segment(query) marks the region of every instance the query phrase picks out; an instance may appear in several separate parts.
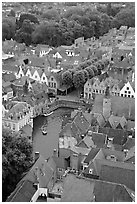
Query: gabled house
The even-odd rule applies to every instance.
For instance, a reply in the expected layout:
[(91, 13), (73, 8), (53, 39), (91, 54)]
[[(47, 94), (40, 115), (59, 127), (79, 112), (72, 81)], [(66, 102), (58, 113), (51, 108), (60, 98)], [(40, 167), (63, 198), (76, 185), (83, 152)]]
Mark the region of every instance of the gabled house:
[(3, 82), (2, 85), (2, 100), (5, 101), (11, 100), (13, 97), (13, 89), (11, 87), (11, 83), (9, 82)]
[(104, 181), (79, 177), (73, 174), (68, 174), (66, 178), (64, 180), (64, 188), (63, 193), (61, 197), (61, 202), (130, 202), (134, 201), (135, 197), (132, 196), (132, 194), (135, 196), (133, 191), (127, 190), (126, 186), (111, 182)]
[(49, 92), (51, 92), (57, 94), (57, 89), (59, 88), (60, 84), (60, 79), (59, 75), (55, 73), (51, 73), (48, 78), (48, 82)]
[(133, 146), (133, 148), (132, 146), (126, 154), (126, 158), (125, 156), (124, 162), (131, 163), (131, 164), (135, 164), (135, 146)]
[[(135, 99), (133, 98), (125, 97), (111, 96), (107, 99), (102, 95), (96, 95), (94, 105), (92, 111), (92, 113), (100, 113), (104, 115), (103, 112), (103, 108), (105, 108), (106, 111), (109, 112), (109, 117), (113, 111), (113, 115), (122, 117), (123, 116), (127, 119), (125, 120), (130, 120), (134, 121), (135, 119)], [(104, 100), (104, 103), (103, 102)], [(106, 102), (108, 103), (105, 103)], [(104, 104), (104, 107), (103, 106)]]
[(118, 183), (118, 184), (122, 184), (134, 191), (135, 189), (135, 167), (134, 165), (123, 162), (125, 159), (125, 155), (123, 152), (119, 151), (114, 151), (107, 149), (101, 149), (96, 155), (89, 165), (84, 171), (85, 175), (91, 177), (89, 178), (94, 178), (94, 175), (99, 176), (97, 177), (101, 180)]
[(125, 129), (127, 124), (127, 121), (124, 116), (122, 117), (111, 115), (108, 120), (104, 126), (105, 127), (116, 129)]
[(33, 122), (32, 118), (33, 114), (33, 109), (30, 105), (25, 102), (15, 102), (10, 104), (12, 105), (11, 108), (8, 110), (7, 110), (3, 118), (2, 117), (2, 121), (3, 127), (8, 128), (16, 132), (17, 132), (23, 127), (27, 124), (30, 124), (33, 128)]
[(93, 87), (92, 89), (93, 83), (93, 79), (88, 79), (86, 83), (84, 85), (84, 98), (88, 99), (92, 99), (92, 95)]
[(24, 72), (25, 71), (20, 65), (18, 73), (18, 78), (20, 78), (24, 76), (25, 75)]
[[(127, 82), (124, 87), (120, 90), (120, 96), (124, 97), (135, 98), (135, 86), (132, 82), (130, 85), (130, 82)], [(131, 85), (132, 83), (132, 87)]]
[(54, 184), (54, 178), (53, 180), (54, 173), (53, 169), (49, 166), (48, 162), (40, 155), (40, 157), (37, 152), (35, 157), (36, 159), (34, 164), (28, 172), (17, 185), (17, 187), (13, 192), (8, 198), (7, 201), (10, 202), (36, 202), (40, 195), (42, 195), (45, 197), (45, 201), (47, 199), (48, 195), (48, 190), (52, 188)]
[(12, 65), (6, 64), (4, 65), (2, 65), (2, 73), (6, 73), (9, 74), (13, 73), (14, 74), (16, 78), (18, 78), (19, 68), (20, 67)]

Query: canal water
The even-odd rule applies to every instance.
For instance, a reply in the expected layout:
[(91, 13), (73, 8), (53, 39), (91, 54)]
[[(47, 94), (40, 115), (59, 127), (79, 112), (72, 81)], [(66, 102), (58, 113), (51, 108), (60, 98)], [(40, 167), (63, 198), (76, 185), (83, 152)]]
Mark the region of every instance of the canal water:
[[(64, 108), (60, 108), (56, 110), (55, 110), (53, 114), (49, 116), (45, 117), (46, 116), (40, 116), (36, 117), (33, 121), (33, 136), (32, 134), (33, 140), (33, 157), (35, 152), (38, 152), (46, 159), (53, 155), (53, 150), (58, 148), (58, 143), (59, 133), (61, 129), (63, 116), (64, 118), (67, 114), (67, 116), (70, 116), (71, 112), (74, 109)], [(47, 134), (45, 135), (42, 134), (41, 129), (40, 129), (43, 124), (47, 124)]]

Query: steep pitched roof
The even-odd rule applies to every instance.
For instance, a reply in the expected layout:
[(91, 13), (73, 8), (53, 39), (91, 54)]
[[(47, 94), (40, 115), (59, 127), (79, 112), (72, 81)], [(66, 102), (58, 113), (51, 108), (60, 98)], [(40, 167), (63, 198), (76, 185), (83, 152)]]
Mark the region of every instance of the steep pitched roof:
[(126, 156), (124, 161), (126, 162), (130, 162), (135, 164), (135, 146), (131, 147)]
[(3, 72), (4, 71), (11, 72), (18, 73), (19, 69), (19, 67), (18, 66), (14, 66), (13, 64), (13, 66), (9, 64), (3, 64), (2, 67)]
[(86, 133), (88, 129), (90, 124), (88, 122), (82, 113), (79, 114), (75, 117), (73, 121), (81, 133), (81, 134), (85, 134)]
[(123, 146), (123, 149), (126, 149), (131, 150), (129, 149), (135, 146), (135, 138), (128, 138), (126, 142)]
[(64, 189), (63, 194), (61, 197), (61, 201), (64, 202), (109, 202), (119, 202), (121, 201), (126, 202), (130, 202), (132, 201), (132, 197), (131, 196), (124, 185), (117, 184), (115, 183), (98, 180), (85, 178), (83, 177), (77, 177), (74, 175), (70, 174), (65, 178), (64, 185)]
[[(109, 97), (111, 98), (111, 107), (112, 111), (115, 116), (122, 116), (120, 117), (124, 116), (126, 119), (131, 118), (133, 120), (135, 120), (135, 100), (134, 98), (122, 97), (114, 96)], [(102, 113), (103, 111), (103, 100), (104, 96), (100, 95), (96, 95), (94, 104), (92, 112), (95, 113)]]
[(99, 127), (99, 132), (102, 133), (107, 134), (107, 137), (110, 138), (115, 138), (113, 140), (113, 144), (122, 145), (124, 144), (126, 139), (127, 139), (127, 132), (125, 130), (121, 129), (117, 129), (107, 128), (103, 128)]
[(88, 136), (92, 138), (93, 141), (95, 146), (98, 148), (105, 147), (105, 146), (107, 135), (102, 133), (92, 132), (92, 134), (89, 134), (88, 132)]
[(88, 155), (87, 156), (84, 161), (84, 163), (88, 163), (93, 160), (97, 153), (99, 152), (100, 148), (92, 148)]
[(47, 161), (40, 155), (40, 156), (29, 171), (26, 175), (21, 181), (25, 181), (28, 180), (34, 183), (39, 182), (39, 186), (42, 188), (46, 188), (53, 174), (53, 170), (49, 165)]
[(53, 156), (53, 159), (55, 163), (57, 168), (67, 169), (68, 165), (68, 162), (64, 159), (66, 158)]
[[(102, 161), (103, 163), (101, 165), (101, 169), (99, 175), (100, 173), (100, 179), (103, 180), (117, 183), (122, 184), (123, 184), (129, 188), (134, 191), (135, 189), (135, 166), (131, 164), (118, 162), (111, 162), (107, 161), (107, 162)], [(101, 163), (101, 160), (95, 160), (99, 163), (97, 164)]]
[(5, 73), (6, 74), (2, 74), (2, 78), (5, 82), (10, 81), (8, 82), (13, 82), (16, 78), (14, 74), (12, 73), (9, 74)]
[(8, 198), (6, 201), (7, 202), (30, 202), (31, 200), (31, 199), (35, 193), (36, 191), (35, 187), (33, 186), (33, 182), (32, 182), (28, 180), (24, 180), (26, 181), (22, 181), (12, 193)]

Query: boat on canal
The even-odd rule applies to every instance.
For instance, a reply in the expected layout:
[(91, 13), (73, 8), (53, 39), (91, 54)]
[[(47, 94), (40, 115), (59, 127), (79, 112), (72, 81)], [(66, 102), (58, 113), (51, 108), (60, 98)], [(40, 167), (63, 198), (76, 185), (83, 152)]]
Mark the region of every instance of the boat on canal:
[(53, 110), (52, 112), (46, 114), (42, 114), (46, 117), (49, 116), (53, 114)]
[(47, 126), (45, 125), (44, 124), (41, 128), (42, 134), (45, 135), (47, 134)]

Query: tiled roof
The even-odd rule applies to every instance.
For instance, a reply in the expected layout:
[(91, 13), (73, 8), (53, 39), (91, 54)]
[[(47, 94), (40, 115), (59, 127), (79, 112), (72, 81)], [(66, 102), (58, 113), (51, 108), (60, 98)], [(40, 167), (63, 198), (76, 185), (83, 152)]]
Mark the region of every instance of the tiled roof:
[(4, 73), (6, 74), (2, 74), (2, 77), (5, 82), (10, 81), (8, 82), (13, 82), (16, 78), (14, 74), (12, 73), (8, 74)]
[(106, 139), (107, 135), (105, 134), (94, 132), (91, 133), (93, 134), (88, 136), (92, 137), (92, 139), (94, 143), (94, 146), (95, 144), (97, 148), (100, 148), (105, 146)]
[(100, 175), (100, 179), (103, 180), (117, 183), (122, 184), (123, 184), (129, 188), (134, 191), (135, 189), (135, 167), (134, 165), (122, 162), (115, 162), (107, 161), (107, 162), (103, 160), (104, 161), (98, 160), (95, 161), (99, 164), (100, 162), (101, 167), (99, 175)]
[[(122, 97), (114, 96), (109, 97), (111, 98), (111, 109), (113, 113), (113, 115), (120, 116), (125, 116), (126, 120), (128, 118), (135, 119), (135, 100), (134, 98)], [(104, 96), (100, 95), (96, 95), (96, 96), (92, 112), (95, 113), (102, 113), (103, 109), (103, 100)]]
[(135, 163), (135, 146), (134, 146), (132, 147), (131, 147), (126, 156), (124, 161), (127, 162), (131, 160), (131, 162)]
[(64, 185), (64, 189), (63, 194), (61, 198), (61, 202), (122, 202), (120, 201), (126, 202), (130, 202), (132, 201), (132, 197), (130, 195), (127, 191), (124, 185), (117, 184), (115, 183), (98, 180), (93, 179), (89, 179), (82, 177), (77, 177), (74, 175), (70, 174), (65, 178)]
[(67, 169), (68, 165), (68, 162), (64, 159), (66, 158), (53, 156), (53, 159), (55, 163), (57, 168)]
[(13, 106), (7, 113), (5, 117), (6, 118), (10, 118), (8, 117), (12, 116), (12, 120), (18, 120), (18, 116), (21, 115), (23, 116), (24, 112), (25, 111), (29, 111), (29, 107), (28, 109), (29, 105), (27, 103), (23, 102), (18, 102), (17, 104), (13, 105)]
[(123, 149), (128, 149), (128, 150), (134, 146), (135, 146), (135, 138), (128, 138), (126, 142), (123, 146)]
[(87, 156), (84, 161), (84, 163), (88, 163), (93, 160), (97, 153), (99, 152), (100, 148), (92, 148), (88, 155)]
[(73, 121), (81, 133), (81, 134), (85, 134), (86, 133), (88, 129), (90, 124), (88, 122), (85, 118), (82, 113), (78, 114), (74, 119), (74, 121)]
[(113, 140), (113, 144), (123, 145), (125, 142), (127, 138), (127, 131), (126, 131), (122, 129), (117, 129), (107, 128), (103, 128), (99, 127), (99, 132), (102, 133), (106, 134), (108, 138), (114, 138)]
[(127, 130), (131, 130), (131, 129), (135, 128), (135, 121), (130, 121), (129, 119), (127, 122)]
[(24, 76), (20, 78), (15, 80), (13, 83), (15, 86), (21, 86), (25, 85), (26, 80), (28, 83), (30, 81), (31, 82), (36, 81), (32, 79), (27, 76)]
[(27, 180), (32, 182), (35, 183), (37, 182), (37, 178), (40, 178), (38, 179), (39, 183), (39, 187), (42, 188), (46, 188), (53, 174), (53, 170), (52, 169), (49, 165), (47, 161), (40, 155), (40, 156), (29, 171), (26, 175), (21, 181), (25, 181)]
[(17, 66), (13, 66), (9, 64), (5, 64), (3, 65), (2, 66), (2, 70), (5, 71), (11, 72), (18, 73), (19, 69), (19, 67)]
[(24, 180), (26, 181), (22, 181), (12, 193), (8, 198), (6, 201), (7, 202), (30, 202), (31, 200), (31, 199), (35, 193), (36, 191), (35, 187), (33, 186), (33, 182), (32, 182), (28, 180)]

